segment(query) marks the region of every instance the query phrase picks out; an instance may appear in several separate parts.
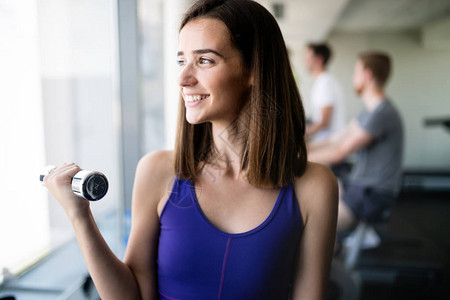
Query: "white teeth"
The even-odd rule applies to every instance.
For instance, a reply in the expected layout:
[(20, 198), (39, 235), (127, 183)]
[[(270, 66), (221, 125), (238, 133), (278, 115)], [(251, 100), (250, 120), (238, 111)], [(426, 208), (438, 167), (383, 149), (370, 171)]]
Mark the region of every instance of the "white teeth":
[(207, 95), (186, 95), (185, 98), (186, 101), (191, 102), (196, 102), (204, 99), (208, 97)]

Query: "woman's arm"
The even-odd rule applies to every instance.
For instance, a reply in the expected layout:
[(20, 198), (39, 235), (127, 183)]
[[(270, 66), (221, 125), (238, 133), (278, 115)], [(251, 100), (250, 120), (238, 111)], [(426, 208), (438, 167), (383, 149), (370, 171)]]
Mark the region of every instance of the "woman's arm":
[[(44, 179), (45, 184), (64, 209), (72, 224), (79, 245), (90, 274), (102, 299), (157, 299), (156, 292), (149, 288), (156, 286), (156, 279), (149, 275), (154, 272), (153, 264), (149, 262), (146, 266), (141, 266), (141, 269), (146, 269), (145, 273), (141, 271), (137, 272), (133, 264), (124, 263), (112, 252), (103, 238), (96, 224), (89, 208), (89, 202), (74, 195), (71, 189), (71, 180), (80, 169), (77, 165), (71, 164), (58, 168)], [(133, 195), (133, 210), (138, 207), (137, 211), (145, 207), (149, 210), (136, 213), (139, 219), (145, 215), (153, 220), (148, 222), (149, 227), (143, 235), (140, 252), (136, 254), (138, 260), (151, 254), (151, 258), (145, 258), (149, 260), (156, 259), (153, 250), (156, 246), (159, 224), (158, 218), (154, 219), (152, 212), (155, 211), (162, 192), (162, 187), (155, 188), (144, 197), (139, 192), (142, 188), (139, 183), (145, 180), (141, 177), (147, 174), (141, 170), (152, 169), (152, 163), (158, 164), (154, 161), (161, 159), (156, 153), (142, 159), (138, 166), (136, 174), (135, 195), (137, 190), (139, 196)], [(131, 239), (128, 248), (135, 248), (140, 241)], [(149, 185), (155, 187), (155, 178), (148, 178)], [(142, 287), (143, 277), (152, 279)], [(152, 177), (157, 177), (158, 173), (154, 172)], [(150, 239), (152, 243), (146, 241)]]
[(307, 169), (304, 175), (296, 180), (295, 189), (301, 212), (304, 225), (304, 229), (299, 248), (297, 269), (294, 281), (293, 294), (292, 300), (308, 299), (308, 300), (325, 298), (329, 279), (329, 275), (334, 245), (336, 230), (338, 199), (338, 189), (336, 179), (329, 169), (324, 166), (318, 164), (308, 163)]
[(138, 283), (142, 299), (159, 299), (157, 285), (157, 253), (159, 233), (160, 227), (158, 209), (158, 204), (165, 203), (170, 193), (175, 176), (172, 161), (173, 151), (157, 151), (149, 154), (142, 158), (138, 165), (135, 178), (135, 182), (133, 191), (131, 229), (127, 249), (125, 255), (124, 261), (133, 272)]
[(73, 176), (81, 169), (74, 164), (68, 164), (58, 168), (44, 178), (44, 182), (49, 190), (62, 206), (66, 213), (72, 225), (79, 245), (90, 274), (102, 299), (123, 299), (124, 295), (130, 299), (139, 299), (139, 292), (136, 282), (130, 269), (114, 255), (101, 235), (89, 208), (89, 201), (85, 200), (74, 195), (71, 189), (71, 181)]

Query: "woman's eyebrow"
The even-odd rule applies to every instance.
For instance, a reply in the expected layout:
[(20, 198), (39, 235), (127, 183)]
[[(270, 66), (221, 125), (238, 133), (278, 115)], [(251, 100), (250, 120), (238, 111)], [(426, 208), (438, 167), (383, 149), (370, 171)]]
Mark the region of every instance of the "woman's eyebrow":
[[(212, 53), (222, 58), (224, 57), (223, 55), (216, 51), (211, 49), (199, 49), (197, 50), (196, 50), (191, 51), (195, 54), (199, 54)], [(181, 56), (185, 54), (184, 53), (183, 51), (179, 51), (177, 54), (177, 56)]]

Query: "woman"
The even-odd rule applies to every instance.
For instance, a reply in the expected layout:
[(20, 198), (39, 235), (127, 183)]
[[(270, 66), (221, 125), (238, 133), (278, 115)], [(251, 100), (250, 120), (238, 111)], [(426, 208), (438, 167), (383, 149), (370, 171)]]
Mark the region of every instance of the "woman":
[(334, 177), (326, 167), (306, 162), (304, 112), (291, 70), (285, 45), (277, 23), (267, 10), (253, 1), (231, 0), (227, 1), (199, 1), (192, 6), (184, 17), (180, 28), (178, 60), (180, 70), (178, 82), (181, 94), (175, 151), (155, 151), (143, 157), (137, 167), (132, 203), (132, 225), (124, 262), (120, 261), (109, 249), (99, 233), (89, 209), (89, 203), (73, 196), (70, 187), (71, 178), (80, 169), (75, 164), (64, 165), (45, 178), (45, 183), (64, 208), (72, 223), (90, 273), (102, 299), (226, 299), (322, 299), (326, 290), (335, 234), (337, 207), (337, 187)]

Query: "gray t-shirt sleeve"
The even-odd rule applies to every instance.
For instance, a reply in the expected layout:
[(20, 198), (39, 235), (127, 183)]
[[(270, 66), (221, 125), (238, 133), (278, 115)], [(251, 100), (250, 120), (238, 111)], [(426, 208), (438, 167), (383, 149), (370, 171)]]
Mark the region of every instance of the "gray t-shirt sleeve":
[(389, 193), (396, 194), (399, 189), (401, 177), (403, 142), (403, 128), (401, 118), (398, 112), (391, 102), (386, 100), (370, 112), (365, 110), (358, 115), (357, 120), (362, 129), (368, 132), (373, 137), (373, 141), (369, 146), (359, 150), (357, 154), (354, 168), (349, 178), (352, 183), (364, 186), (370, 186)]
[(375, 138), (379, 138), (383, 133), (385, 127), (386, 119), (382, 111), (380, 110), (381, 111), (376, 111), (372, 113), (365, 111), (360, 114), (357, 119), (360, 126)]

